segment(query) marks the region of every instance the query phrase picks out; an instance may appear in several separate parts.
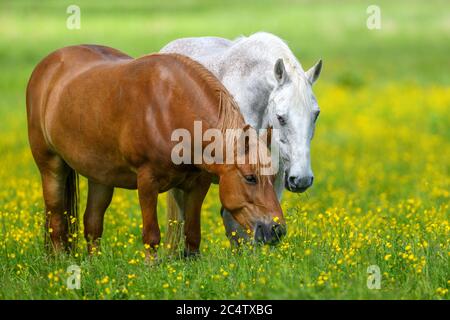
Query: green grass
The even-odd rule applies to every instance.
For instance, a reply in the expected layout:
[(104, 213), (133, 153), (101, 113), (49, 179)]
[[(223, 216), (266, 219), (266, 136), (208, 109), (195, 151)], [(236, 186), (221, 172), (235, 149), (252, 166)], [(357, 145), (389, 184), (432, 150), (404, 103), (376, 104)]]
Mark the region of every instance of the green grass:
[[(236, 1), (219, 2), (182, 0), (176, 1), (76, 1), (81, 8), (81, 30), (66, 29), (66, 8), (72, 1), (1, 1), (0, 6), (0, 183), (0, 299), (58, 299), (62, 298), (151, 299), (280, 298), (321, 299), (448, 299), (450, 260), (449, 192), (450, 124), (450, 66), (447, 59), (450, 48), (450, 6), (447, 1), (379, 1), (382, 17), (382, 30), (366, 29), (366, 9), (371, 1)], [(140, 240), (140, 213), (136, 192), (117, 190), (106, 216), (102, 255), (89, 259), (80, 241), (78, 256), (47, 257), (43, 249), (43, 206), (39, 176), (28, 147), (25, 111), (25, 87), (34, 66), (48, 53), (62, 46), (83, 43), (94, 43), (112, 46), (137, 57), (158, 50), (168, 42), (179, 37), (213, 35), (232, 38), (262, 30), (275, 33), (286, 40), (306, 69), (319, 58), (324, 59), (324, 69), (315, 90), (322, 110), (312, 147), (315, 184), (306, 195), (285, 194), (283, 205), (288, 224), (288, 237), (278, 247), (246, 248), (234, 253), (228, 246), (218, 211), (217, 187), (212, 188), (207, 198), (202, 215), (202, 257), (189, 261), (164, 258), (159, 265), (151, 267), (142, 262), (143, 247)], [(65, 271), (71, 263), (82, 267), (82, 290), (66, 290)], [(368, 290), (366, 268), (374, 264), (379, 266), (383, 274), (381, 290)], [(164, 233), (164, 202), (160, 203), (159, 215)], [(82, 208), (86, 195), (86, 184), (81, 180)]]

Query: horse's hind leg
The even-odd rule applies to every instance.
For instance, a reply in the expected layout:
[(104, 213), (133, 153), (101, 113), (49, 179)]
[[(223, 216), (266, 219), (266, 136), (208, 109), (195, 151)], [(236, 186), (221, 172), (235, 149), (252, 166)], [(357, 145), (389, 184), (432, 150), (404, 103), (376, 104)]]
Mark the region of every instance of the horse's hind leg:
[(71, 170), (63, 160), (58, 155), (52, 155), (45, 161), (45, 165), (40, 166), (41, 177), (42, 179), (43, 195), (45, 203), (46, 214), (45, 235), (45, 245), (47, 249), (50, 249), (49, 239), (50, 239), (54, 249), (57, 251), (69, 250), (69, 244), (68, 240), (69, 236), (69, 224), (68, 213), (70, 209), (66, 207), (65, 194), (66, 182)]
[(84, 234), (88, 245), (88, 253), (91, 254), (95, 252), (99, 248), (100, 240), (103, 230), (103, 221), (105, 212), (111, 201), (113, 194), (114, 188), (102, 185), (89, 180), (88, 185), (88, 193), (87, 204), (84, 216)]

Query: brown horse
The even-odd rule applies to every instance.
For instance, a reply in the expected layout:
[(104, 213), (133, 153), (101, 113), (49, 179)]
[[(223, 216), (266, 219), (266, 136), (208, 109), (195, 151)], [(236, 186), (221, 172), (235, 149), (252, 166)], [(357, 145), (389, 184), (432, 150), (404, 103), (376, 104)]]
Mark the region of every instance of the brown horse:
[(103, 228), (104, 214), (111, 201), (114, 187), (137, 189), (143, 218), (143, 239), (148, 255), (154, 253), (160, 241), (160, 231), (157, 219), (157, 195), (175, 187), (183, 190), (185, 219), (185, 254), (197, 253), (200, 245), (200, 216), (201, 206), (213, 177), (219, 177), (220, 201), (242, 226), (259, 234), (259, 239), (271, 243), (286, 233), (283, 214), (273, 188), (271, 178), (260, 174), (257, 165), (245, 164), (187, 164), (175, 165), (171, 159), (171, 152), (176, 143), (171, 141), (171, 133), (181, 127), (193, 133), (194, 121), (202, 121), (203, 129), (247, 128), (236, 104), (222, 84), (209, 72), (199, 64), (184, 56), (173, 54), (155, 54), (135, 59), (115, 49), (90, 44), (63, 48), (50, 54), (37, 65), (30, 78), (27, 89), (27, 108), (29, 140), (33, 156), (41, 174), (46, 213), (46, 245), (51, 248), (49, 238), (55, 250), (70, 249), (70, 220), (77, 216), (77, 173), (88, 179), (88, 196), (84, 219), (84, 230), (89, 252), (98, 247)]

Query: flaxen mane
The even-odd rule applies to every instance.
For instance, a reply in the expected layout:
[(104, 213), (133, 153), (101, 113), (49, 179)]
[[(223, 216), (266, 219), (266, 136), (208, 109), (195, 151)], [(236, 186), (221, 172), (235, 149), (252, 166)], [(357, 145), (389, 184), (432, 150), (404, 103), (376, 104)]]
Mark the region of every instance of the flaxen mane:
[(243, 128), (245, 125), (245, 121), (236, 102), (235, 101), (232, 96), (219, 80), (206, 68), (195, 60), (179, 54), (167, 54), (175, 58), (183, 64), (193, 69), (207, 85), (210, 88), (216, 92), (218, 96), (219, 107), (218, 122), (215, 127), (224, 131), (227, 129)]
[[(215, 92), (218, 105), (217, 121), (215, 123), (211, 123), (211, 127), (219, 129), (224, 136), (224, 140), (230, 147), (233, 146), (236, 153), (237, 144), (232, 141), (227, 141), (226, 136), (226, 129), (244, 129), (246, 123), (244, 118), (240, 111), (240, 109), (232, 96), (225, 87), (214, 75), (214, 74), (198, 62), (186, 56), (175, 53), (157, 53), (144, 56), (143, 58), (151, 56), (167, 56), (173, 58), (181, 64), (190, 68), (195, 74), (199, 75), (200, 81), (203, 81), (205, 87), (209, 88), (211, 92)], [(254, 169), (256, 174), (259, 176), (261, 171), (260, 157), (252, 155), (252, 162), (250, 163)], [(258, 147), (261, 146), (266, 146), (265, 142), (259, 139)], [(205, 119), (208, 123), (211, 119)]]
[[(227, 129), (243, 129), (246, 123), (237, 104), (232, 96), (219, 80), (207, 69), (202, 65), (194, 60), (185, 56), (178, 54), (167, 54), (174, 57), (182, 63), (192, 68), (206, 83), (209, 87), (217, 93), (218, 97), (219, 108), (218, 121), (215, 127), (221, 130), (224, 135)], [(259, 177), (261, 164), (258, 155), (253, 160), (252, 166)], [(260, 138), (260, 146), (263, 146), (261, 142), (265, 144)], [(237, 144), (234, 144), (234, 148), (236, 148)]]

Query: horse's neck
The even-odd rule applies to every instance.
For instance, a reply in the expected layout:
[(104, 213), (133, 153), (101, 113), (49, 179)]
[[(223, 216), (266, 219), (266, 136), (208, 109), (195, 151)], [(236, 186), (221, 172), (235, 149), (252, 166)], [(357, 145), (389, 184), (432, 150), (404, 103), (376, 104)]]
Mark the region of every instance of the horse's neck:
[(254, 57), (242, 54), (231, 47), (221, 52), (207, 57), (203, 57), (202, 63), (215, 74), (233, 96), (239, 106), (240, 110), (248, 124), (252, 125), (255, 129), (259, 129), (266, 122), (264, 118), (267, 114), (266, 110), (268, 106), (269, 97), (274, 87), (268, 80), (268, 72), (272, 72), (273, 66), (266, 61), (258, 59)]

